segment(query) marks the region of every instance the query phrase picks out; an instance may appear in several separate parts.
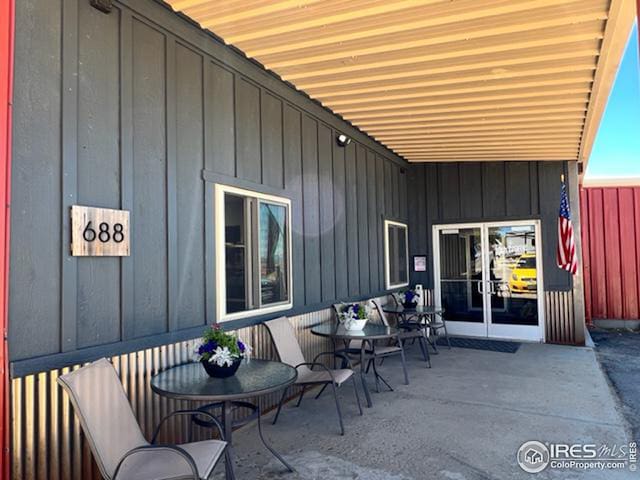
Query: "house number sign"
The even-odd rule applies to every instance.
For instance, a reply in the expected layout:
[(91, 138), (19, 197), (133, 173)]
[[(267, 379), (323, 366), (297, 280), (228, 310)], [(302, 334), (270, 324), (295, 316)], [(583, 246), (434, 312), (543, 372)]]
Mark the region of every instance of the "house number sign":
[(130, 248), (129, 211), (79, 206), (71, 206), (71, 256), (129, 256)]

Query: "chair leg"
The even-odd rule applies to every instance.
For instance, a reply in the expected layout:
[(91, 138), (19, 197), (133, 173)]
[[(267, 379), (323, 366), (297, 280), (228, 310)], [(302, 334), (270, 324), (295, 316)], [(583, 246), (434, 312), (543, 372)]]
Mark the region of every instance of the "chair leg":
[(277, 409), (276, 414), (272, 422), (273, 425), (277, 424), (276, 423), (282, 408), (288, 389), (289, 388), (285, 388), (284, 390)]
[(331, 384), (333, 391), (335, 402), (339, 420), (341, 433), (342, 437), (345, 434), (342, 416), (341, 410), (337, 394), (337, 390), (336, 386), (332, 381)]
[(306, 391), (306, 385), (304, 385), (301, 392), (297, 402), (296, 407), (299, 407), (303, 398), (304, 395)]
[(375, 358), (373, 362), (372, 361), (374, 375), (376, 388), (376, 392), (379, 393), (380, 393), (380, 386), (379, 377), (376, 366), (375, 362)]
[(235, 475), (233, 463), (229, 447), (228, 445), (225, 449), (225, 467), (226, 479), (235, 480)]
[[(372, 363), (374, 360), (373, 356), (372, 358), (370, 358), (367, 364), (367, 366), (365, 372), (367, 374), (368, 374)], [(375, 368), (375, 365), (374, 366)]]
[(361, 404), (357, 386), (357, 382), (355, 376), (355, 372), (352, 376), (353, 386), (358, 408), (361, 416), (363, 415), (363, 412)]
[[(348, 363), (346, 358), (342, 358), (341, 365), (340, 369), (346, 369), (348, 367)], [(347, 353), (344, 355), (348, 355), (348, 353)], [(334, 367), (335, 369), (335, 365), (334, 363)]]
[(445, 335), (446, 340), (448, 345), (448, 349), (451, 350), (451, 345), (447, 330), (446, 323), (443, 319), (443, 327)]
[(400, 351), (402, 366), (404, 374), (405, 381), (405, 385), (409, 385), (409, 381), (407, 368), (406, 365), (404, 349), (401, 347)]
[(322, 394), (325, 390), (327, 386), (327, 384), (324, 384), (324, 385), (315, 397), (315, 399), (318, 399)]
[(428, 346), (426, 339), (423, 337), (419, 337), (419, 343), (423, 356), (424, 359), (427, 364), (427, 368), (431, 368), (430, 355), (429, 357)]
[(435, 339), (431, 340), (430, 339), (431, 335), (430, 334), (427, 338), (428, 342), (432, 347), (434, 351), (434, 355), (439, 353), (437, 349), (437, 339), (438, 335), (437, 334), (437, 330), (431, 327), (429, 329), (429, 334), (434, 333), (435, 335), (434, 334)]

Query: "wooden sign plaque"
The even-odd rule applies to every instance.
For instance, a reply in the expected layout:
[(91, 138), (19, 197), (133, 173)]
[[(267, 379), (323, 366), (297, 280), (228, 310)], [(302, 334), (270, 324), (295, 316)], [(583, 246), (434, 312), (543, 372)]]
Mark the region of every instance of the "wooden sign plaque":
[(80, 206), (73, 205), (71, 209), (71, 256), (129, 256), (130, 252), (129, 211)]

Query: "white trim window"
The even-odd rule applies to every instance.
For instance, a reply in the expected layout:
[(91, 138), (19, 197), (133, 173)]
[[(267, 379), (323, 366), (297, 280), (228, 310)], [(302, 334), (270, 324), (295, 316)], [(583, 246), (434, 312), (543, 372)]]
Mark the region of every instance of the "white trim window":
[(408, 226), (404, 223), (386, 220), (384, 222), (384, 242), (385, 264), (385, 283), (386, 289), (392, 289), (407, 286), (409, 283), (409, 265), (408, 242)]
[(218, 322), (291, 309), (292, 303), (291, 203), (289, 199), (264, 194), (216, 183), (215, 194), (216, 291)]

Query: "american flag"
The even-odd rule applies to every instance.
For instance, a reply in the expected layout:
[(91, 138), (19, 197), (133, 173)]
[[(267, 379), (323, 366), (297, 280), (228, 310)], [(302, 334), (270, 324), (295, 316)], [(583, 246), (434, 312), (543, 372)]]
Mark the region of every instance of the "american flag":
[(578, 265), (574, 236), (574, 232), (570, 216), (570, 212), (569, 203), (567, 195), (566, 186), (563, 179), (561, 186), (561, 199), (559, 212), (558, 227), (557, 264), (559, 268), (569, 271), (572, 274), (576, 274)]

